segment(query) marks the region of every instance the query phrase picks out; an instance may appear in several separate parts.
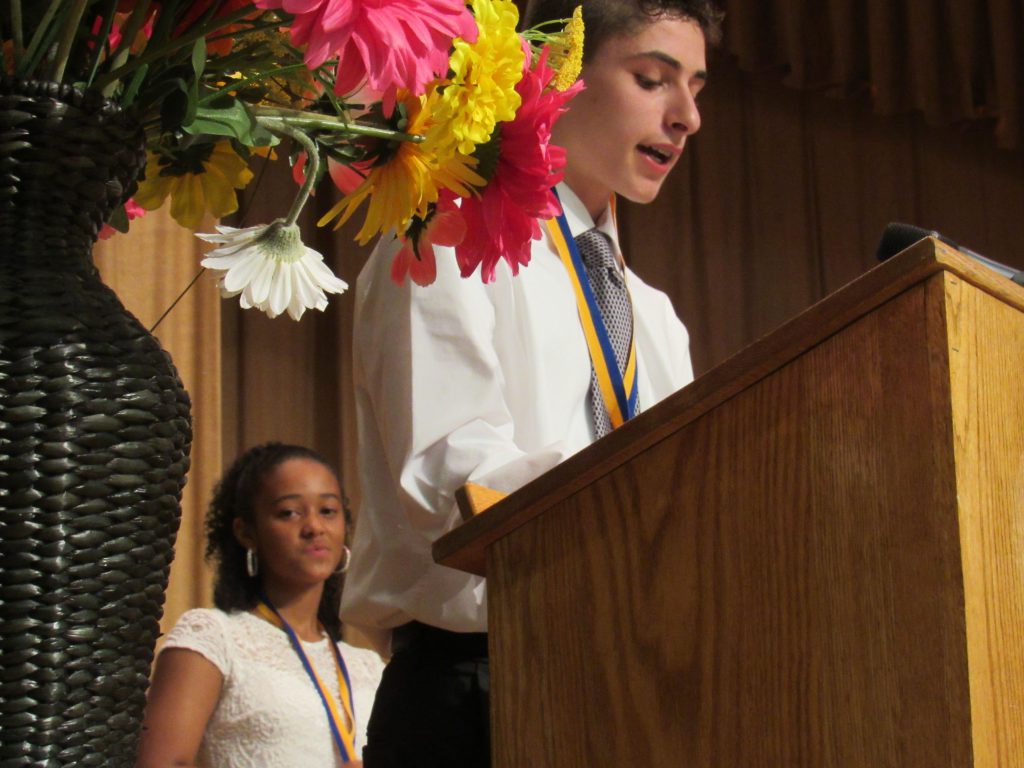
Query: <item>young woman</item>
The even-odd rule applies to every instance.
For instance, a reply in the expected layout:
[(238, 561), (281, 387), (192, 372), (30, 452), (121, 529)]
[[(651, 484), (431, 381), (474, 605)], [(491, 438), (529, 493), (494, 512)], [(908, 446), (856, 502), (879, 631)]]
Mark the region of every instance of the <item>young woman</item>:
[(166, 638), (158, 658), (148, 702), (138, 761), (139, 768), (194, 765), (227, 768), (235, 766), (361, 766), (362, 727), (368, 717), (383, 664), (375, 653), (339, 642), (340, 625), (337, 613), (341, 582), (351, 554), (345, 545), (346, 515), (337, 475), (321, 456), (303, 447), (271, 443), (251, 449), (234, 462), (217, 487), (207, 518), (207, 557), (216, 560), (215, 609), (188, 610)]

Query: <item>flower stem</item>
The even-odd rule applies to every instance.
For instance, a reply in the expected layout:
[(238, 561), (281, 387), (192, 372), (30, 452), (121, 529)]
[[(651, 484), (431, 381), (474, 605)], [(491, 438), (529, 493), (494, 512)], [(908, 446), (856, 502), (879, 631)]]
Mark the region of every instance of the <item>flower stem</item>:
[(35, 60), (41, 56), (40, 49), (47, 34), (50, 30), (50, 26), (63, 0), (52, 0), (36, 28), (23, 58), (18, 62), (17, 75), (24, 77), (29, 76), (35, 65)]
[(19, 61), (24, 53), (23, 22), (21, 3), (20, 0), (11, 0), (10, 5), (10, 11), (15, 61)]
[(320, 165), (319, 153), (313, 139), (290, 123), (274, 119), (266, 120), (258, 117), (257, 121), (265, 127), (290, 137), (302, 145), (306, 152), (307, 160), (304, 170), (305, 179), (284, 221), (284, 226), (291, 226), (295, 224), (316, 183)]
[(179, 294), (169, 306), (165, 310), (148, 330), (152, 334), (160, 324), (193, 287), (206, 270), (206, 268), (202, 267), (183, 290)]
[(264, 71), (254, 76), (232, 81), (223, 87), (215, 90), (199, 98), (198, 103), (204, 105), (214, 101), (225, 93), (237, 92), (248, 85), (265, 81), (277, 76), (305, 69), (305, 64), (301, 62), (291, 64)]
[[(135, 7), (123, 28), (120, 42), (116, 50), (111, 52), (111, 69), (118, 69), (126, 63), (131, 53), (131, 47), (148, 14), (151, 0), (140, 0)], [(113, 83), (107, 85), (108, 92), (104, 94), (109, 97), (113, 91)]]
[(307, 130), (323, 130), (395, 141), (407, 141), (418, 143), (424, 140), (424, 136), (400, 132), (392, 129), (351, 121), (345, 118), (324, 114), (313, 114), (294, 110), (254, 106), (252, 110), (259, 121), (268, 120), (267, 128), (274, 128), (281, 125), (288, 125)]
[(61, 83), (73, 43), (78, 30), (79, 24), (89, 0), (75, 0), (69, 17), (64, 21), (63, 34), (59, 40), (57, 52), (51, 70), (50, 79)]
[[(139, 67), (163, 58), (185, 47), (192, 45), (195, 41), (211, 32), (210, 28), (205, 25), (199, 25), (163, 45), (148, 49), (141, 55), (123, 65), (117, 67), (100, 78), (95, 84), (98, 89), (104, 90), (111, 84), (116, 82)], [(218, 28), (240, 21), (253, 12), (251, 4), (245, 7), (217, 18), (216, 23)]]
[(85, 81), (87, 89), (95, 77), (103, 58), (104, 48), (112, 30), (114, 21), (114, 14), (116, 10), (117, 0), (108, 0), (108, 7), (101, 12), (102, 24), (98, 35), (94, 35), (95, 43), (92, 50), (92, 61)]

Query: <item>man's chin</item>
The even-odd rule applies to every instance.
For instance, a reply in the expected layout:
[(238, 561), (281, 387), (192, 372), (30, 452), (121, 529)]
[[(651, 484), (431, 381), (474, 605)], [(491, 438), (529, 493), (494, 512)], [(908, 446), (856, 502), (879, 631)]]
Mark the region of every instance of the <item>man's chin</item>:
[(618, 193), (619, 196), (631, 202), (638, 204), (648, 204), (654, 201), (660, 192), (662, 183), (654, 185), (646, 185), (642, 187)]

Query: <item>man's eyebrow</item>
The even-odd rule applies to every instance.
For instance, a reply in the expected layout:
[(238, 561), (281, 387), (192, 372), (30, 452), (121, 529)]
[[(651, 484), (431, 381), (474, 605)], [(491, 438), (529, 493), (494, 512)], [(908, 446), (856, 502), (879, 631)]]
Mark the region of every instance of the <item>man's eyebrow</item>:
[[(632, 58), (636, 59), (649, 58), (657, 60), (665, 64), (676, 71), (681, 71), (684, 67), (679, 60), (663, 51), (656, 49), (646, 51), (642, 51), (635, 54)], [(706, 70), (701, 69), (694, 72), (693, 78), (706, 81), (708, 77)]]

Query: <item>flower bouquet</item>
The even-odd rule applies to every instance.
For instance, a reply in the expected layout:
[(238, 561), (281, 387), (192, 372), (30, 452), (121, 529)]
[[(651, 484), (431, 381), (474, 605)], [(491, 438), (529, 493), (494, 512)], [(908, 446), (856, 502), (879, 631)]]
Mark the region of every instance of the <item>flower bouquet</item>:
[(165, 0), (5, 0), (4, 63), (7, 78), (51, 80), (98, 92), (137, 117), (145, 132), (147, 163), (134, 194), (114, 213), (100, 237), (127, 230), (131, 220), (170, 201), (170, 215), (185, 227), (196, 229), (207, 214), (220, 219), (238, 209), (237, 194), (253, 179), (253, 157), (291, 161), (297, 184), (293, 203), (277, 221), (241, 229), (224, 226), (200, 237), (218, 246), (201, 263), (218, 272), (221, 292), (274, 317), (286, 311), (296, 320), (309, 308), (325, 309), (328, 295), (347, 287), (325, 265), (320, 254), (304, 245), (295, 221), (316, 185), (329, 178), (345, 195), (318, 223), (337, 227), (365, 208), (357, 240), (362, 243), (392, 230), (405, 242), (393, 263), (392, 278), (428, 285), (436, 275), (434, 244), (453, 246), (462, 275), (493, 280), (498, 261), (505, 258), (514, 273), (529, 260), (529, 240), (540, 236), (539, 220), (559, 213), (551, 188), (560, 178), (565, 152), (549, 142), (552, 125), (575, 92), (582, 52), (582, 23), (578, 13), (562, 27), (517, 32), (518, 12), (513, 0)]

